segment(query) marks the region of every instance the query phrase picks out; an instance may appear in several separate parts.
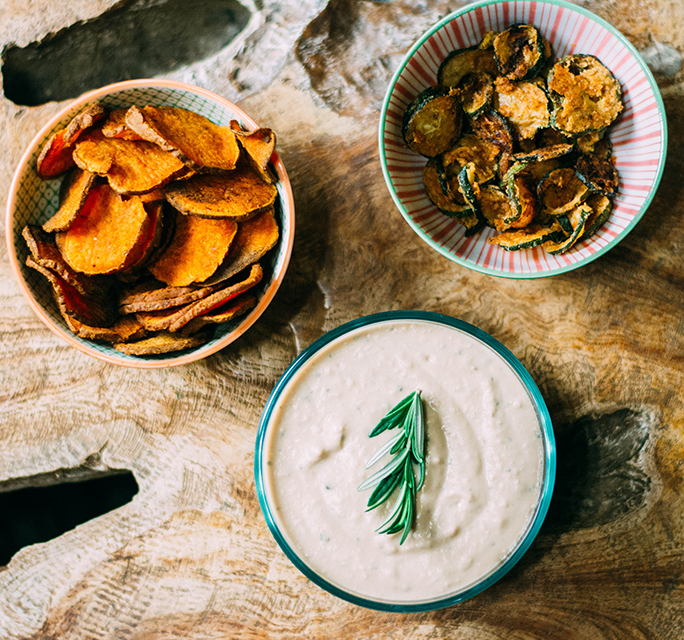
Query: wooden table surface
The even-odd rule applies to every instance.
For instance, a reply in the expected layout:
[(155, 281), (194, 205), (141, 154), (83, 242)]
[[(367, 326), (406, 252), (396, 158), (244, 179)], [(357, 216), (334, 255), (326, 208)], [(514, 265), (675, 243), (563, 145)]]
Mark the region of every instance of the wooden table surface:
[[(669, 126), (668, 157), (660, 189), (647, 212), (627, 238), (605, 256), (569, 274), (538, 280), (514, 281), (477, 274), (442, 257), (420, 240), (397, 212), (382, 178), (376, 140), (380, 102), (394, 67), (421, 32), (456, 5), (444, 2), (305, 1), (263, 4), (261, 21), (235, 53), (206, 72), (172, 73), (222, 93), (278, 134), (279, 148), (293, 184), (296, 204), (296, 238), (292, 260), (282, 288), (260, 321), (236, 343), (201, 362), (168, 370), (138, 371), (104, 364), (66, 346), (36, 318), (11, 275), (4, 244), (0, 250), (0, 491), (60, 476), (55, 471), (129, 469), (141, 488), (131, 503), (45, 543), (23, 548), (0, 573), (0, 639), (83, 639), (353, 638), (566, 639), (678, 640), (684, 636), (684, 400), (684, 180), (684, 69), (684, 6), (680, 0), (598, 0), (583, 3), (620, 29), (648, 57), (661, 88)], [(540, 388), (551, 413), (558, 444), (558, 479), (549, 515), (528, 553), (502, 581), (469, 601), (438, 612), (402, 615), (364, 610), (332, 597), (301, 576), (277, 547), (259, 510), (253, 476), (253, 455), (258, 419), (272, 387), (293, 358), (322, 333), (358, 316), (391, 309), (422, 309), (456, 316), (492, 334), (521, 360)], [(114, 2), (73, 2), (68, 14), (36, 11), (12, 0), (0, 1), (0, 48), (9, 42), (28, 43), (77, 20), (96, 16)], [(23, 107), (0, 95), (0, 204), (4, 210), (10, 178), (23, 150), (44, 121), (65, 103)]]

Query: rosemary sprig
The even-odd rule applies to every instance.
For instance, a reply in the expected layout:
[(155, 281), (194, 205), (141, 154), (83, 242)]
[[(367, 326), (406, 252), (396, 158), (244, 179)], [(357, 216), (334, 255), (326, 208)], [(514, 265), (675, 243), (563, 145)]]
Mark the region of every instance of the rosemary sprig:
[[(361, 491), (375, 487), (368, 501), (367, 511), (373, 510), (388, 500), (399, 486), (399, 491), (397, 499), (388, 518), (378, 529), (379, 533), (393, 534), (403, 530), (400, 545), (404, 542), (413, 525), (415, 510), (415, 494), (423, 486), (425, 475), (424, 443), (425, 439), (424, 418), (421, 391), (419, 390), (406, 397), (387, 413), (371, 432), (368, 437), (374, 437), (386, 431), (400, 427), (400, 432), (383, 445), (366, 464), (366, 470), (372, 466), (388, 453), (394, 457), (384, 467), (364, 481), (357, 489)], [(413, 466), (418, 464), (420, 476), (416, 484)]]

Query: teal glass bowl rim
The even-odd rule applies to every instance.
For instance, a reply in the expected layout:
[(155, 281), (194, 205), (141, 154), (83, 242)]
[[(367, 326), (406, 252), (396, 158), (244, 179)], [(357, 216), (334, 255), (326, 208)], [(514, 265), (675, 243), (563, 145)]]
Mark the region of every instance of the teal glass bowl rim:
[(569, 272), (592, 262), (603, 255), (627, 237), (648, 209), (658, 189), (664, 170), (668, 147), (668, 136), (667, 117), (661, 93), (653, 75), (645, 61), (629, 40), (611, 24), (593, 12), (566, 0), (522, 0), (530, 3), (554, 5), (574, 11), (592, 20), (607, 30), (621, 42), (638, 63), (648, 81), (649, 86), (653, 93), (659, 116), (662, 134), (662, 145), (655, 177), (648, 194), (640, 209), (621, 234), (587, 257), (574, 263), (550, 270), (530, 273), (520, 273), (501, 271), (472, 263), (446, 250), (425, 233), (412, 219), (397, 194), (390, 176), (384, 144), (384, 127), (392, 93), (401, 74), (420, 47), (437, 31), (456, 18), (484, 6), (515, 2), (515, 0), (481, 0), (464, 6), (447, 15), (424, 32), (408, 51), (390, 80), (382, 105), (379, 121), (378, 144), (381, 167), (385, 183), (396, 206), (405, 220), (418, 236), (432, 248), (448, 259), (476, 272), (508, 279), (532, 279), (548, 277)]
[[(261, 509), (267, 524), (278, 545), (295, 567), (315, 584), (336, 597), (356, 605), (370, 609), (401, 613), (430, 611), (448, 607), (471, 598), (491, 586), (511, 570), (529, 548), (539, 531), (547, 513), (552, 496), (556, 472), (556, 444), (550, 416), (540, 391), (532, 378), (520, 361), (500, 342), (484, 331), (462, 320), (436, 312), (399, 310), (376, 313), (350, 321), (328, 332), (314, 342), (297, 356), (285, 371), (270, 394), (261, 416), (256, 439), (254, 468), (257, 494)], [(412, 320), (432, 322), (457, 329), (475, 338), (491, 349), (510, 366), (528, 391), (538, 416), (543, 437), (545, 454), (543, 484), (535, 514), (514, 551), (496, 568), (479, 582), (459, 592), (430, 600), (415, 602), (387, 602), (357, 595), (327, 581), (307, 564), (290, 545), (282, 534), (266, 495), (265, 480), (266, 471), (264, 446), (271, 417), (281, 395), (295, 375), (308, 360), (324, 347), (339, 338), (357, 329), (395, 320)]]

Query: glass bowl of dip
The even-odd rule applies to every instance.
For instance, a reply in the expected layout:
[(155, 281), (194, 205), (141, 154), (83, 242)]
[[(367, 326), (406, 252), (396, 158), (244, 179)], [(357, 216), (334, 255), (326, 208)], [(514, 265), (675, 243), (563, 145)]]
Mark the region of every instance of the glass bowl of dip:
[[(378, 610), (405, 612), (435, 610), (466, 600), (497, 582), (517, 563), (537, 535), (547, 511), (555, 481), (556, 455), (552, 424), (544, 400), (528, 372), (510, 351), (488, 334), (465, 322), (445, 315), (420, 311), (392, 311), (359, 318), (327, 333), (300, 354), (283, 374), (270, 396), (262, 414), (256, 442), (255, 471), (258, 498), (268, 526), (283, 552), (304, 575), (331, 594), (357, 605)], [(425, 415), (425, 484), (417, 494), (413, 528), (401, 545), (401, 534), (388, 535), (377, 532), (394, 504), (394, 497), (374, 511), (365, 510), (370, 491), (356, 490), (382, 463), (365, 470), (366, 462), (392, 435), (369, 438), (370, 431), (394, 405), (420, 388)]]

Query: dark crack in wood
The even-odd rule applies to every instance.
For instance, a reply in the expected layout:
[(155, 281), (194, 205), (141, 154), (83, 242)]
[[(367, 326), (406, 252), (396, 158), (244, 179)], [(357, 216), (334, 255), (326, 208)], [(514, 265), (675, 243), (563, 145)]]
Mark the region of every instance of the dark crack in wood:
[(232, 42), (246, 26), (252, 13), (236, 0), (197, 0), (189, 4), (186, 0), (167, 0), (163, 2), (144, 0), (131, 0), (120, 4), (94, 19), (76, 23), (38, 42), (22, 47), (8, 45), (1, 56), (4, 95), (16, 104), (31, 106), (74, 98), (87, 91), (118, 81), (157, 76), (205, 59), (219, 52)]

